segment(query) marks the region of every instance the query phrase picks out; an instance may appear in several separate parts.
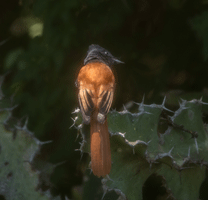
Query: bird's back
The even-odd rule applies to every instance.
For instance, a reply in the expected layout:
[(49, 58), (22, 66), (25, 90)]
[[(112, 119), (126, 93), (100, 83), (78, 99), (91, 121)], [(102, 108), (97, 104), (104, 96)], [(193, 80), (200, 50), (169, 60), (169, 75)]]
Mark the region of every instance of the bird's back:
[[(80, 85), (85, 84), (89, 85), (94, 84), (94, 86), (99, 87), (100, 85), (104, 85), (108, 86), (110, 82), (111, 83), (115, 84), (115, 79), (111, 69), (106, 65), (104, 63), (98, 62), (93, 62), (84, 66), (80, 71), (78, 77), (78, 82)], [(83, 82), (84, 79), (84, 84)]]

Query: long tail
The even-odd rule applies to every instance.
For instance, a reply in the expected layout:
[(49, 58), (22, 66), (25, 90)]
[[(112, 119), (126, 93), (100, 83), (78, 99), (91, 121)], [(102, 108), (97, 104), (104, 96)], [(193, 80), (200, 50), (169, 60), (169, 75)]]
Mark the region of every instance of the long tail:
[(111, 167), (111, 155), (110, 146), (109, 133), (108, 131), (107, 118), (103, 124), (102, 124), (97, 121), (97, 114), (95, 111), (91, 117), (91, 120), (90, 125), (91, 125), (90, 129), (91, 137), (91, 167), (94, 174), (95, 175), (99, 177), (101, 176), (103, 177), (108, 174), (110, 173)]

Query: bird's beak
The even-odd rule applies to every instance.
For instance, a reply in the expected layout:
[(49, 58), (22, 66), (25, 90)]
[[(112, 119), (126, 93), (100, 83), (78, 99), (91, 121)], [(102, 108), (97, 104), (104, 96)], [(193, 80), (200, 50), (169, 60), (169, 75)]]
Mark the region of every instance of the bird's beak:
[(125, 63), (115, 58), (113, 58), (114, 62), (118, 64), (123, 64)]

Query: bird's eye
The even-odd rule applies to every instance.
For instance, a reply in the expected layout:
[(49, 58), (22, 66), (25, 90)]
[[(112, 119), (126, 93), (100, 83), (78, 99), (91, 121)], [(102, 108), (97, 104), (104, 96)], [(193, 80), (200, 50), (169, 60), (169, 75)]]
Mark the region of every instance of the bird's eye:
[(107, 51), (103, 52), (106, 54), (104, 55), (108, 55), (108, 52)]

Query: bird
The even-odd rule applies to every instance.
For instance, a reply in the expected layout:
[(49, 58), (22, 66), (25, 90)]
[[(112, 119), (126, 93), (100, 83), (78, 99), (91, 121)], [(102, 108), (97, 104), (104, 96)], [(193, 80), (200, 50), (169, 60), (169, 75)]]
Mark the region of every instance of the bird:
[(84, 60), (84, 65), (80, 70), (77, 77), (76, 84), (78, 88), (78, 99), (82, 116), (83, 122), (85, 124), (90, 124), (90, 142), (91, 168), (94, 175), (100, 177), (104, 177), (110, 173), (111, 167), (111, 158), (110, 141), (107, 120), (107, 115), (111, 107), (114, 95), (115, 87), (115, 77), (112, 70), (112, 66), (123, 62), (114, 57), (109, 51), (102, 47), (96, 44), (91, 44), (88, 49), (87, 54)]

